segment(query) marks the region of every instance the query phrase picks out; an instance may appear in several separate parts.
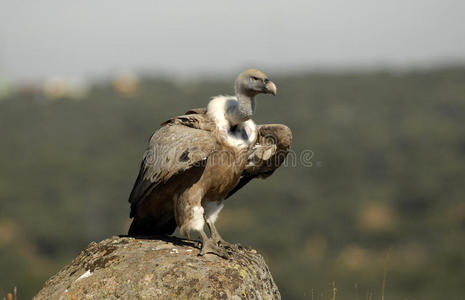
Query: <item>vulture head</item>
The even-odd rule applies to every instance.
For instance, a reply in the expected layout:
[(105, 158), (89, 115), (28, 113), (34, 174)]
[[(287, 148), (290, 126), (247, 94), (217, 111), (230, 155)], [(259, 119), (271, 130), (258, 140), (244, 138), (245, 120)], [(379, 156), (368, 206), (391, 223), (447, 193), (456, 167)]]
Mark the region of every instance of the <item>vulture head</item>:
[(259, 70), (255, 69), (249, 69), (239, 74), (235, 82), (235, 91), (237, 96), (243, 95), (248, 97), (253, 98), (258, 94), (262, 93), (276, 95), (277, 91), (276, 85), (271, 81), (268, 78), (264, 73)]
[(222, 124), (224, 120), (228, 125), (223, 124), (225, 126), (235, 126), (250, 119), (253, 115), (255, 110), (255, 96), (262, 93), (276, 95), (277, 89), (275, 84), (262, 72), (256, 69), (250, 69), (239, 74), (235, 81), (235, 91), (236, 97), (226, 96), (218, 96), (213, 98), (209, 103), (207, 109), (208, 115), (218, 124)]

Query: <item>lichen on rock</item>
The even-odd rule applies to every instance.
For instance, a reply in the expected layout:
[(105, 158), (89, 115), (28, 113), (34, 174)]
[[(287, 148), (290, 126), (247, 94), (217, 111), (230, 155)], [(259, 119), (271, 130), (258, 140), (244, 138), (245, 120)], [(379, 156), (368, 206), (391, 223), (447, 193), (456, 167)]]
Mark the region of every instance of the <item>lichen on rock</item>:
[(93, 242), (68, 265), (47, 281), (34, 299), (193, 299), (280, 299), (280, 294), (263, 257), (254, 250), (241, 247), (230, 249), (230, 259), (224, 259), (212, 254), (199, 256), (199, 248), (195, 242), (183, 240), (173, 237), (165, 237), (157, 239), (139, 239), (127, 237), (113, 237), (97, 243)]

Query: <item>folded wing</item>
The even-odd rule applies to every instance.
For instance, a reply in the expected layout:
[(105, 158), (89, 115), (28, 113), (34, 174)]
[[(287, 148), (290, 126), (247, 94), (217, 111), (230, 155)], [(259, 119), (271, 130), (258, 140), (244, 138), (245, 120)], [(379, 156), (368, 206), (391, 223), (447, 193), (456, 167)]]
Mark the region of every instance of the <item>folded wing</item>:
[[(262, 125), (258, 125), (258, 138), (253, 150), (249, 156), (247, 164), (236, 187), (231, 190), (225, 199), (230, 197), (254, 178), (266, 178), (273, 174), (275, 170), (279, 168), (285, 160), (289, 152), (292, 141), (292, 133), (289, 127), (281, 124), (266, 124)], [(203, 120), (207, 117), (205, 108), (197, 108), (187, 111), (185, 116), (178, 117), (176, 122), (183, 122), (194, 128), (200, 128), (198, 124), (207, 124), (207, 121), (199, 122), (196, 120)], [(203, 130), (209, 130), (215, 125), (211, 123), (207, 126), (203, 125)]]
[(239, 182), (234, 189), (230, 191), (226, 198), (227, 199), (248, 183), (255, 178), (266, 178), (273, 174), (276, 169), (280, 167), (285, 160), (289, 152), (292, 141), (292, 132), (287, 126), (280, 124), (266, 124), (264, 125), (258, 125), (258, 130), (259, 132), (257, 142), (254, 147), (252, 152), (249, 156), (247, 164), (242, 174)]
[[(130, 217), (136, 216), (136, 209), (148, 196), (155, 189), (165, 184), (174, 177), (179, 178), (182, 173), (187, 171), (194, 166), (198, 166), (205, 162), (208, 157), (215, 149), (216, 142), (209, 131), (194, 128), (185, 124), (184, 116), (180, 116), (169, 120), (163, 123), (161, 128), (151, 137), (149, 146), (144, 155), (139, 174), (137, 178), (129, 198), (131, 205), (131, 210)], [(173, 199), (166, 199), (167, 202)]]

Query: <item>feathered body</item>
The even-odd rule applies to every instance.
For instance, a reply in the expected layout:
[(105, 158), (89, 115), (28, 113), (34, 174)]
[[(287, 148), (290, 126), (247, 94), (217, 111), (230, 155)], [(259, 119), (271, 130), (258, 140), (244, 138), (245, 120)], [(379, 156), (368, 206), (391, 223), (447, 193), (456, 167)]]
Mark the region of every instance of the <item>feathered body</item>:
[[(202, 254), (210, 252), (226, 256), (218, 244), (225, 243), (215, 228), (214, 224), (223, 206), (222, 201), (255, 177), (268, 176), (282, 163), (289, 149), (291, 140), (290, 130), (285, 125), (269, 125), (257, 127), (250, 118), (254, 108), (254, 96), (259, 93), (276, 93), (276, 87), (258, 70), (250, 70), (241, 74), (236, 81), (236, 96), (217, 96), (210, 101), (207, 108), (188, 111), (185, 115), (172, 118), (162, 123), (160, 129), (151, 137), (148, 148), (144, 155), (139, 174), (129, 199), (131, 206), (130, 217), (134, 218), (129, 231), (130, 236), (143, 235), (172, 234), (178, 225), (182, 234), (188, 237), (191, 229), (199, 233), (203, 243)], [(250, 84), (252, 77), (258, 79), (257, 75), (263, 77), (263, 87)], [(203, 230), (205, 223), (209, 226), (212, 235), (209, 239)], [(279, 134), (270, 142), (269, 133)], [(245, 80), (240, 77), (246, 72)]]
[[(149, 147), (146, 151), (139, 176), (130, 198), (132, 206), (131, 217), (136, 217), (129, 231), (129, 235), (142, 234), (171, 234), (178, 223), (182, 234), (188, 235), (187, 229), (203, 228), (204, 208), (210, 202), (221, 202), (237, 184), (247, 161), (251, 149), (256, 142), (257, 128), (251, 119), (236, 126), (232, 132), (220, 108), (228, 101), (234, 101), (235, 98), (221, 96), (213, 99), (209, 105), (210, 113), (175, 117), (163, 123), (161, 128), (152, 136)], [(195, 207), (191, 212), (185, 207)], [(186, 219), (191, 221), (185, 224)]]

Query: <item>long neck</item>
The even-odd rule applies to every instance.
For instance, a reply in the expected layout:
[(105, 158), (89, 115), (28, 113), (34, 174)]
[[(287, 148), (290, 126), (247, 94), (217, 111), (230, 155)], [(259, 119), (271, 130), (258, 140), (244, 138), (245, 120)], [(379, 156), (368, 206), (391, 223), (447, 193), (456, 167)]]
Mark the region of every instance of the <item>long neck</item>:
[(237, 95), (238, 102), (237, 111), (237, 118), (243, 122), (251, 118), (255, 110), (255, 98), (253, 97), (242, 94), (238, 94), (240, 95)]

